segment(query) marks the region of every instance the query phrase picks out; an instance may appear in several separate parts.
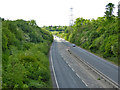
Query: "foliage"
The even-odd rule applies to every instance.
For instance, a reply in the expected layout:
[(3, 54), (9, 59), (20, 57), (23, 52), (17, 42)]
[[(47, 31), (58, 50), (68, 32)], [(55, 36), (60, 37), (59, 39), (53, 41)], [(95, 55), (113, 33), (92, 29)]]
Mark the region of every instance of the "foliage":
[(107, 14), (105, 16), (110, 20), (112, 18), (113, 14), (113, 9), (115, 8), (114, 5), (115, 4), (109, 3), (106, 5), (106, 10), (105, 14)]
[[(64, 38), (69, 41), (76, 44), (76, 45), (81, 46), (81, 47), (90, 51), (97, 54), (98, 55), (102, 56), (104, 58), (109, 59), (107, 60), (114, 62), (112, 63), (118, 64), (119, 49), (118, 47), (119, 45), (118, 40), (120, 40), (118, 35), (120, 34), (119, 29), (119, 21), (120, 21), (118, 17), (113, 15), (114, 5), (115, 4), (109, 3), (110, 4), (106, 5), (106, 13), (105, 17), (99, 17), (95, 20), (96, 19), (89, 20), (82, 18), (77, 18), (74, 25), (71, 27), (68, 26), (65, 31), (66, 32), (61, 33), (57, 33), (57, 35), (63, 38)], [(119, 12), (118, 13), (119, 15)]]
[(51, 43), (52, 43), (53, 39), (53, 37), (51, 33), (37, 26), (36, 22), (33, 20), (29, 21), (19, 20), (13, 21), (7, 20), (3, 20), (2, 23), (2, 66), (3, 64), (2, 71), (2, 76), (3, 82), (2, 87), (5, 88), (42, 88), (51, 87), (50, 80), (50, 75), (49, 64), (48, 55)]

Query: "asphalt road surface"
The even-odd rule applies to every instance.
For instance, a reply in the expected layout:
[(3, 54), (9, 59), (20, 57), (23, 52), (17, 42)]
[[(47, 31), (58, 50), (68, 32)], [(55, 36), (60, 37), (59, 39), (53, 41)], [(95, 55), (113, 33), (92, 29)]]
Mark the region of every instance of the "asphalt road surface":
[(78, 63), (75, 58), (68, 54), (66, 50), (64, 49), (68, 48), (78, 57), (86, 62), (87, 62), (91, 65), (96, 69), (98, 70), (111, 79), (115, 82), (118, 83), (118, 67), (107, 61), (85, 50), (81, 48), (76, 46), (74, 47), (71, 46), (73, 45), (69, 42), (65, 41), (65, 40), (58, 37), (54, 37), (54, 41), (51, 48), (50, 58), (51, 58), (52, 67), (54, 75), (57, 88), (104, 88), (102, 87), (106, 88), (107, 87), (102, 80), (100, 81), (97, 80), (98, 77), (89, 73), (89, 71), (84, 66), (84, 65)]
[(52, 62), (55, 75), (55, 80), (57, 84), (57, 88), (87, 88), (87, 87), (82, 80), (78, 77), (76, 73), (74, 72), (73, 71), (69, 66), (63, 59), (62, 57), (58, 52), (57, 44), (58, 44), (54, 39), (53, 45), (52, 43), (51, 54), (51, 58)]
[(118, 67), (115, 65), (97, 56), (81, 48), (76, 46), (77, 47), (73, 48), (71, 43), (64, 40), (62, 40), (62, 43), (64, 43), (64, 45), (69, 46), (67, 47), (71, 47), (70, 48), (75, 55), (83, 60), (84, 60), (94, 67), (96, 69), (103, 73), (103, 74), (107, 76), (115, 82), (118, 83)]

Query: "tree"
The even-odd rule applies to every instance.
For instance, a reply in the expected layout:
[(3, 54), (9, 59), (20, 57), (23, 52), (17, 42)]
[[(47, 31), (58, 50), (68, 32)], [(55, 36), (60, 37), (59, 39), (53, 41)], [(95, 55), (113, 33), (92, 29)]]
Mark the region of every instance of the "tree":
[(37, 26), (36, 21), (34, 20), (30, 20), (32, 21), (28, 21), (29, 24), (33, 26)]
[(114, 17), (113, 12), (114, 7), (115, 9), (114, 4), (110, 3), (109, 2), (106, 6), (106, 10), (105, 14), (107, 15), (104, 16), (108, 18), (106, 19), (111, 19), (112, 17), (113, 15)]

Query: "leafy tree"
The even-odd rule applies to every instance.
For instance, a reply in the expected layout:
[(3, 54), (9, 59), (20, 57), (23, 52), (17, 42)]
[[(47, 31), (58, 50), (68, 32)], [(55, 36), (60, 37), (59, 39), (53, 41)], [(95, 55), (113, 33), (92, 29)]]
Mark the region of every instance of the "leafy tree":
[(109, 19), (113, 18), (112, 17), (113, 15), (114, 17), (113, 12), (114, 7), (115, 9), (114, 4), (110, 3), (109, 2), (106, 6), (106, 10), (105, 14), (107, 14), (105, 16)]
[(19, 20), (14, 21), (8, 20), (3, 20), (2, 23), (2, 66), (2, 80), (3, 78), (2, 88), (12, 88), (10, 89), (19, 88), (44, 88), (53, 86), (51, 85), (50, 84), (50, 77), (49, 64), (48, 55), (51, 43), (52, 43), (53, 39), (53, 37), (50, 32), (46, 31), (46, 29), (42, 29), (36, 25), (35, 21), (34, 20), (30, 21), (25, 21), (21, 19)]
[(118, 64), (117, 56), (118, 57), (120, 61), (120, 48), (117, 47), (120, 46), (118, 42), (120, 42), (120, 25), (120, 5), (118, 5), (118, 17), (113, 15), (113, 11), (115, 7), (114, 8), (114, 4), (110, 3), (106, 5), (106, 9), (105, 16), (103, 17), (99, 17), (96, 19), (89, 20), (82, 18), (77, 18), (72, 28), (73, 29), (71, 33), (71, 29), (68, 25), (67, 29), (65, 29), (64, 33), (58, 33), (57, 35), (62, 37), (71, 42), (77, 44), (75, 45), (81, 46), (81, 47), (91, 51), (92, 52), (96, 53), (105, 58), (111, 61), (117, 64)]

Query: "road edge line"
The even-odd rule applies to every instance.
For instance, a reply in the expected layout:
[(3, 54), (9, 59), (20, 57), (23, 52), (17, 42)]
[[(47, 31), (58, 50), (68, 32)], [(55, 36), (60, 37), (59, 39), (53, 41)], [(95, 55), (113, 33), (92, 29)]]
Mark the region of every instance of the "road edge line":
[[(52, 55), (52, 51), (51, 52), (50, 50), (51, 60), (52, 68), (55, 80), (58, 90), (59, 90), (59, 89), (58, 80), (57, 82), (55, 71), (53, 66)], [(52, 50), (52, 46), (51, 45), (51, 50)]]

